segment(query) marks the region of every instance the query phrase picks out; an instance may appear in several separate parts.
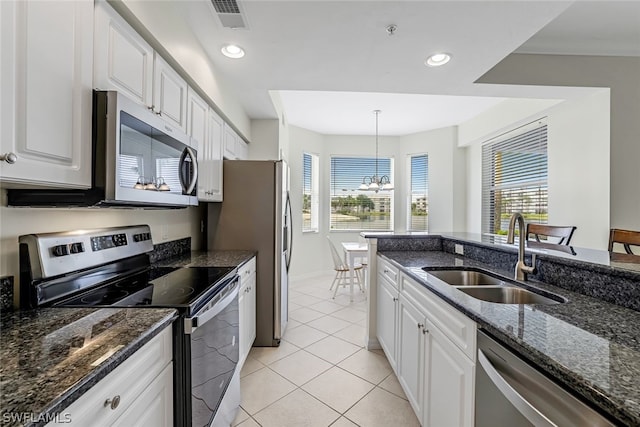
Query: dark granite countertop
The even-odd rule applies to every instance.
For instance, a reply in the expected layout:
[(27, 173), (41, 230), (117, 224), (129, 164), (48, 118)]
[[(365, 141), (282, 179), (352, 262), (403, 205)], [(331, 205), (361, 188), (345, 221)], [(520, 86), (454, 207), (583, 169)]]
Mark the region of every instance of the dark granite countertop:
[(561, 288), (534, 281), (520, 282), (523, 287), (535, 287), (568, 298), (568, 303), (552, 305), (517, 305), (489, 303), (471, 297), (429, 275), (420, 267), (461, 265), (480, 267), (512, 278), (513, 271), (502, 271), (470, 259), (439, 251), (384, 251), (379, 253), (389, 259), (422, 284), (475, 321), (492, 335), (561, 384), (569, 388), (603, 412), (609, 414), (622, 425), (640, 425), (640, 312), (625, 308)]
[(126, 359), (174, 321), (177, 314), (174, 309), (114, 309), (46, 308), (3, 313), (0, 323), (0, 417), (2, 426), (44, 425), (73, 402)]
[(223, 250), (218, 251), (193, 251), (177, 256), (157, 261), (154, 265), (158, 266), (181, 267), (239, 267), (250, 260), (252, 257), (256, 256), (256, 252), (252, 251), (236, 250)]

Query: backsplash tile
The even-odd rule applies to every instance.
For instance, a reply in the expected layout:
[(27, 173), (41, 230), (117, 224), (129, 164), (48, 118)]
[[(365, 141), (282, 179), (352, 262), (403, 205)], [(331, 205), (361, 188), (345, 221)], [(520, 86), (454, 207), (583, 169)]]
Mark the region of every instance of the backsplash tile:
[(0, 311), (9, 311), (13, 309), (14, 289), (14, 276), (5, 276), (0, 278)]
[(191, 251), (191, 237), (187, 237), (180, 239), (155, 245), (154, 246), (154, 250), (149, 254), (151, 263), (154, 263), (164, 259), (175, 257)]

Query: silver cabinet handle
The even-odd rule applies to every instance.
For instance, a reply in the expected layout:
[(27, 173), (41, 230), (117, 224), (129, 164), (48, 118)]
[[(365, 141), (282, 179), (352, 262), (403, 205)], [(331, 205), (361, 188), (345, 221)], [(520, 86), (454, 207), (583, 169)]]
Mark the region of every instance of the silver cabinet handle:
[(425, 325), (420, 323), (417, 324), (418, 329), (423, 329)]
[(0, 161), (4, 161), (9, 164), (15, 164), (18, 158), (17, 155), (12, 152), (7, 152), (9, 153), (1, 154), (0, 157)]
[(480, 364), (489, 378), (507, 400), (530, 422), (535, 426), (546, 427), (557, 427), (557, 425), (550, 420), (541, 412), (514, 389), (502, 376), (482, 351), (478, 349), (478, 360)]
[(397, 297), (393, 297), (393, 301), (396, 302), (398, 301), (398, 298)]
[(109, 407), (113, 410), (114, 410), (119, 406), (120, 400), (120, 395), (117, 395), (112, 398), (107, 399), (104, 403), (104, 407)]

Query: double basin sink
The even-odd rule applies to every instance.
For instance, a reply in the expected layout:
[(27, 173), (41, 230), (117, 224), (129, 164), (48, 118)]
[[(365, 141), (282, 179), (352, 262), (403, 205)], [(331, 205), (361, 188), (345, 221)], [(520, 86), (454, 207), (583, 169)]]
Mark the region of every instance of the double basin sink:
[(565, 303), (566, 299), (560, 296), (549, 293), (543, 295), (520, 287), (518, 283), (510, 279), (471, 267), (446, 268), (434, 267), (423, 267), (424, 271), (447, 284), (455, 287), (460, 291), (474, 298), (493, 303), (512, 304), (540, 304), (547, 305)]

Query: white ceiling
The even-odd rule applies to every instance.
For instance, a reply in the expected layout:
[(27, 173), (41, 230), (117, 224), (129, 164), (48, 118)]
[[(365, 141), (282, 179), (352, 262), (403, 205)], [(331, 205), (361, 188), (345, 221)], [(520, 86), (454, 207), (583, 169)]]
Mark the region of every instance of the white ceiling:
[[(240, 101), (249, 118), (276, 118), (269, 91), (279, 91), (288, 123), (326, 134), (373, 134), (374, 127), (373, 109), (381, 109), (380, 134), (399, 135), (461, 123), (508, 97), (537, 98), (563, 98), (572, 96), (575, 89), (473, 84), (478, 78), (513, 51), (592, 54), (640, 54), (640, 2), (511, 1), (374, 1), (358, 0), (326, 1), (308, 0), (286, 1), (256, 0), (238, 1), (249, 29), (224, 29), (208, 0), (175, 2), (171, 9), (165, 2), (149, 2), (148, 8), (165, 8), (172, 17), (184, 19)], [(424, 58), (437, 51), (450, 52), (454, 58), (445, 67), (433, 68), (423, 66)], [(238, 61), (222, 57), (220, 49), (225, 42), (237, 43), (246, 50), (246, 56)], [(390, 37), (385, 30), (388, 24), (397, 24), (397, 32)]]

